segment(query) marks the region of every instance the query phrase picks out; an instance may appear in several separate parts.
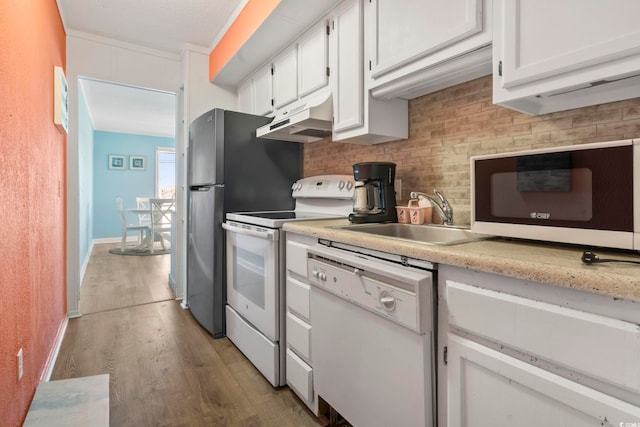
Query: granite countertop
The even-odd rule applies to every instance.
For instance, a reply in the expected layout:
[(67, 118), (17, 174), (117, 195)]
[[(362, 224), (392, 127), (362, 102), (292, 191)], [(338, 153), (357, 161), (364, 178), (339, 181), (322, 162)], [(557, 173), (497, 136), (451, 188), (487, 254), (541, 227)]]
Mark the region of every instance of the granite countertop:
[[(448, 246), (437, 246), (376, 236), (365, 233), (345, 230), (333, 227), (349, 224), (347, 219), (334, 220), (294, 221), (284, 223), (284, 230), (292, 232), (420, 259), (491, 273), (587, 291), (608, 296), (636, 301), (640, 302), (640, 265), (628, 263), (608, 263), (587, 265), (580, 261), (584, 247), (567, 245), (558, 245), (550, 243), (502, 239), (498, 238)], [(640, 257), (631, 252), (601, 250), (594, 250), (601, 259), (608, 258), (624, 259), (640, 261)]]

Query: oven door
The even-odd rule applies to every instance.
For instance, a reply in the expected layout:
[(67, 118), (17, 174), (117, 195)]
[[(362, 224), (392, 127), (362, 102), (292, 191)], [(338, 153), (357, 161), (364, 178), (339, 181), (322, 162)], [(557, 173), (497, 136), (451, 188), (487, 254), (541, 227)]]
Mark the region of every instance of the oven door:
[(222, 225), (227, 232), (227, 260), (227, 303), (232, 307), (256, 328), (274, 342), (279, 341), (279, 335), (277, 319), (278, 305), (278, 269), (279, 263), (278, 256), (279, 230), (228, 221)]

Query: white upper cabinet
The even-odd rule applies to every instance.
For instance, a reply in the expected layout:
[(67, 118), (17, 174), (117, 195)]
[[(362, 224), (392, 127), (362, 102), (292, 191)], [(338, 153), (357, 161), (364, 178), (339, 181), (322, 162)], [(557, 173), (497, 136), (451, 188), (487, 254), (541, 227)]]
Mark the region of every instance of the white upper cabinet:
[(254, 90), (255, 102), (255, 109), (254, 114), (261, 115), (267, 115), (273, 111), (273, 102), (272, 81), (271, 66), (269, 65), (259, 70), (252, 78)]
[[(252, 82), (252, 97), (254, 104), (253, 114), (266, 115), (271, 113), (328, 86), (329, 78), (328, 28), (326, 20), (322, 20), (273, 58), (270, 64), (262, 68), (248, 80)], [(238, 97), (248, 98), (249, 93), (246, 80), (238, 88)], [(239, 105), (249, 105), (249, 101), (239, 99)]]
[(267, 115), (273, 111), (272, 98), (273, 98), (271, 64), (269, 64), (259, 70), (252, 76), (241, 84), (237, 89), (238, 103), (238, 110), (247, 114)]
[(298, 59), (299, 69), (298, 91), (301, 98), (327, 85), (329, 77), (328, 74), (328, 30), (326, 21), (323, 20), (315, 26), (298, 40)]
[(637, 23), (640, 12), (640, 3), (636, 0), (614, 0), (606, 2), (595, 0), (564, 0), (560, 2), (552, 0), (495, 0), (494, 63), (494, 102), (530, 114), (541, 114), (640, 96), (640, 27)]
[(360, 1), (348, 1), (335, 11), (332, 21), (331, 49), (332, 57), (332, 73), (331, 78), (332, 82), (334, 126), (334, 132), (339, 132), (364, 125), (363, 86), (363, 21)]
[(238, 101), (238, 111), (250, 114), (254, 114), (255, 110), (255, 97), (253, 83), (252, 79), (248, 79), (240, 86), (237, 91)]
[(407, 101), (403, 99), (394, 99), (382, 101), (373, 99), (364, 87), (363, 64), (363, 0), (345, 0), (333, 13), (331, 19), (330, 61), (334, 116), (334, 125), (333, 140), (337, 141), (361, 144), (375, 144), (395, 140), (408, 138), (408, 108)]
[(298, 74), (297, 45), (295, 44), (288, 48), (273, 60), (273, 85), (274, 105), (276, 109), (280, 108), (298, 99)]
[(411, 98), (491, 73), (491, 0), (407, 0), (400, 2), (392, 0), (372, 0), (365, 3), (366, 42), (369, 46), (369, 86), (374, 97), (381, 98), (401, 97)]

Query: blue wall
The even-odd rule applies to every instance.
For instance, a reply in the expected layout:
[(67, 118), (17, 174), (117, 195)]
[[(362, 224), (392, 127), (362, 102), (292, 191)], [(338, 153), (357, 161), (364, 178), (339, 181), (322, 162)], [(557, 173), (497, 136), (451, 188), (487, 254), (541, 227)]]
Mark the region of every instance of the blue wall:
[[(136, 197), (155, 197), (155, 166), (156, 147), (176, 147), (174, 138), (169, 138), (95, 131), (94, 136), (93, 177), (93, 238), (103, 238), (120, 237), (122, 233), (122, 224), (118, 215), (115, 199), (122, 196), (124, 209), (136, 207)], [(108, 158), (110, 154), (126, 155), (126, 170), (108, 170)], [(129, 171), (129, 155), (142, 156), (146, 157), (146, 167), (144, 171)], [(135, 215), (127, 215), (128, 222), (133, 223), (137, 221)]]
[[(79, 265), (83, 266), (89, 253), (91, 245), (93, 233), (92, 227), (93, 223), (92, 219), (93, 191), (93, 165), (94, 131), (83, 91), (79, 90), (78, 102), (78, 162), (79, 166), (78, 175), (79, 190), (78, 199), (78, 204), (79, 208), (78, 217), (79, 249)], [(82, 88), (82, 84), (77, 87)]]

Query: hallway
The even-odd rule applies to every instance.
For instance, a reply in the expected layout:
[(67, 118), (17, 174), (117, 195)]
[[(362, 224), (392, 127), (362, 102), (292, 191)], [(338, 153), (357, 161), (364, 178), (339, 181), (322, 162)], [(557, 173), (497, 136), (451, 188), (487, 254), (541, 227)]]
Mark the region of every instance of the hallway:
[(227, 338), (214, 340), (173, 297), (168, 281), (169, 255), (147, 256), (121, 256), (107, 253), (113, 244), (95, 246), (81, 291), (82, 317), (70, 320), (53, 372), (52, 380), (110, 373), (110, 423), (114, 426), (319, 426), (315, 418), (287, 387), (274, 389)]

